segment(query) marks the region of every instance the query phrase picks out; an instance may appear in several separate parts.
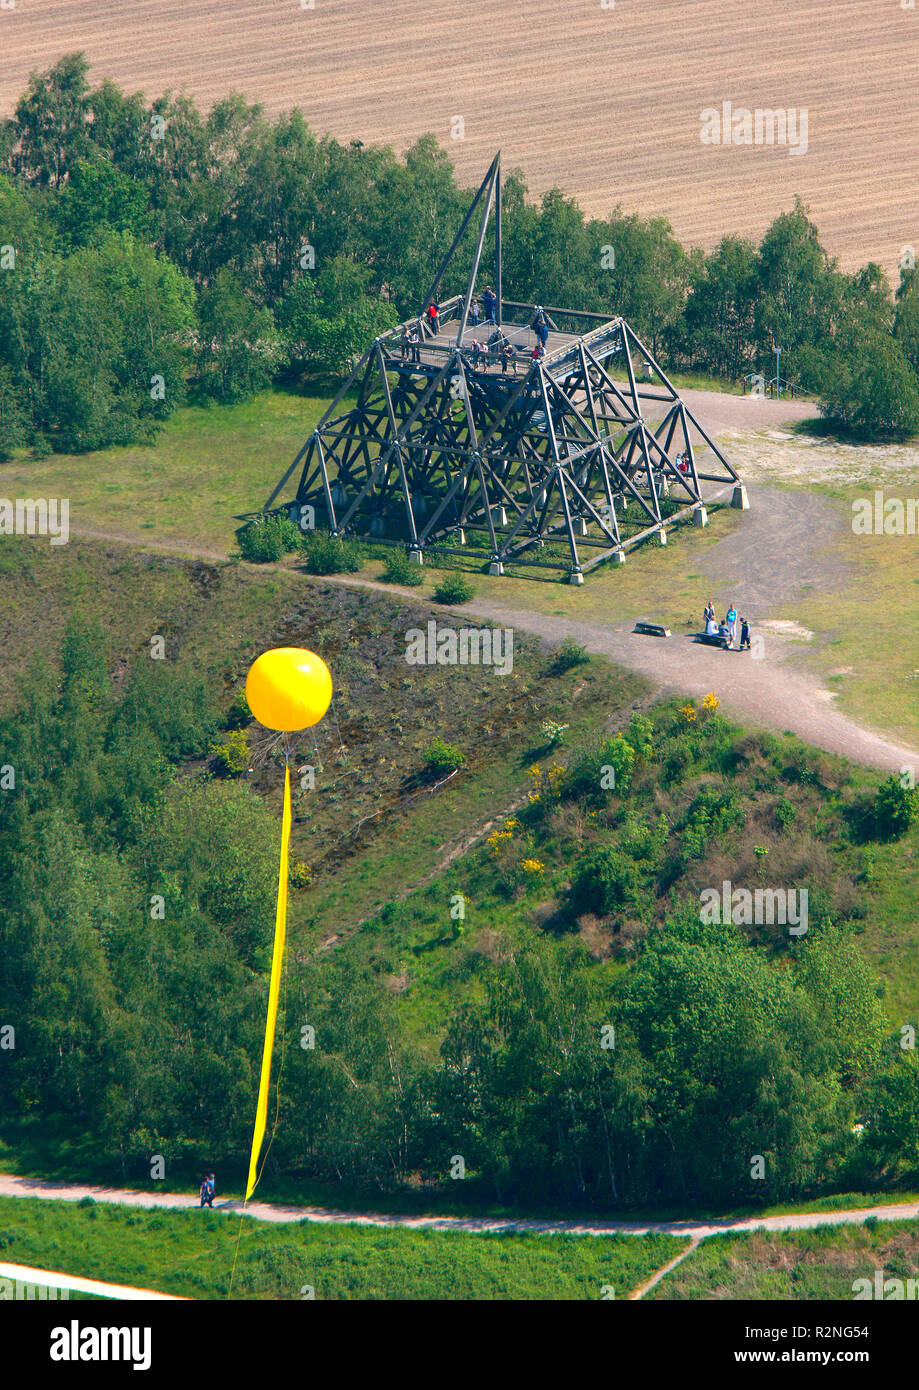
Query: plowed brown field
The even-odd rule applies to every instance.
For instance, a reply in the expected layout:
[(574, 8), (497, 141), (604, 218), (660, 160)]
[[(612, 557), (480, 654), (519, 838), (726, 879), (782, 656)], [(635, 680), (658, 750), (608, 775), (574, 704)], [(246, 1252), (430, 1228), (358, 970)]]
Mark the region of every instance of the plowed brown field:
[[(903, 246), (919, 244), (919, 9), (903, 9), (899, 0), (759, 0), (618, 0), (608, 9), (597, 0), (315, 0), (312, 10), (293, 0), (15, 0), (15, 9), (0, 9), (0, 112), (9, 115), (31, 69), (48, 66), (67, 50), (85, 49), (97, 80), (106, 75), (149, 96), (183, 86), (206, 104), (234, 87), (274, 112), (297, 104), (317, 130), (405, 147), (426, 130), (437, 133), (468, 182), (478, 179), (499, 144), (508, 166), (519, 165), (536, 194), (557, 183), (597, 216), (614, 207), (668, 215), (681, 239), (710, 246), (727, 230), (756, 236), (799, 192), (809, 204), (827, 245), (848, 268), (875, 258), (893, 275)], [(800, 157), (770, 146), (711, 147), (700, 143), (700, 111), (727, 101), (744, 108), (807, 108), (809, 149)], [(465, 138), (451, 139), (451, 118), (464, 117)]]

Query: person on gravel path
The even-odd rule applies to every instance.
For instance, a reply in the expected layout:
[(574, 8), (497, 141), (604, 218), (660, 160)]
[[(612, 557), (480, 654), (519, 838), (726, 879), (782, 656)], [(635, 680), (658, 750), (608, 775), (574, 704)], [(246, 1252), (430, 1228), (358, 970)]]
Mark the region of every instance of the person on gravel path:
[(727, 650), (736, 650), (735, 646), (737, 633), (737, 612), (732, 604), (726, 615), (725, 624), (728, 634)]

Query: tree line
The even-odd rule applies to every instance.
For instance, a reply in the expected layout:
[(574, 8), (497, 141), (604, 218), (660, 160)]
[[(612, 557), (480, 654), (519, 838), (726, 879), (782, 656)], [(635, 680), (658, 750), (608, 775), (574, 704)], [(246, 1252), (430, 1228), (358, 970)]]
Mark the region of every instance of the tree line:
[[(319, 137), (296, 109), (273, 120), (236, 93), (203, 114), (188, 96), (126, 94), (108, 80), (92, 88), (82, 54), (69, 54), (44, 73), (34, 73), (12, 117), (0, 127), (0, 449), (82, 450), (149, 437), (168, 414), (189, 397), (234, 401), (270, 384), (336, 379), (375, 334), (416, 312), (470, 199), (434, 136), (425, 135), (400, 158), (390, 148)], [(774, 373), (773, 347), (783, 348), (783, 376), (819, 397), (821, 411), (832, 423), (879, 436), (903, 436), (919, 429), (919, 308), (914, 267), (906, 257), (895, 296), (876, 263), (847, 275), (826, 252), (802, 202), (776, 217), (759, 244), (727, 234), (709, 254), (681, 246), (666, 219), (614, 212), (592, 220), (557, 187), (533, 202), (519, 171), (505, 178), (505, 292), (515, 299), (625, 315), (669, 368), (713, 374), (731, 381)], [(462, 246), (450, 294), (462, 290), (473, 252), (471, 232)]]

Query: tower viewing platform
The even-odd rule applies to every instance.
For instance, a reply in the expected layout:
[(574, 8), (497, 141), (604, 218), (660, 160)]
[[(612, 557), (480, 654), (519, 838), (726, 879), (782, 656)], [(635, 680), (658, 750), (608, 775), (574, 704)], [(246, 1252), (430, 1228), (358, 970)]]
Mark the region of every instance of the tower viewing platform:
[[(598, 563), (625, 561), (628, 551), (652, 538), (665, 545), (668, 529), (684, 521), (707, 524), (706, 502), (730, 492), (732, 505), (746, 506), (746, 492), (737, 473), (682, 399), (653, 355), (623, 317), (512, 301), (503, 297), (500, 156), (496, 156), (417, 315), (375, 338), (265, 504), (263, 513), (287, 509), (298, 519), (306, 506), (333, 536), (353, 535), (404, 547), (419, 565), (427, 554), (451, 554), (495, 574), (535, 568), (560, 571), (576, 584)], [(439, 302), (436, 294), (478, 207), (482, 209), (476, 248), (465, 292)], [(495, 289), (480, 307), (476, 294), (486, 230), (495, 209)], [(286, 504), (278, 500), (299, 469), (296, 493)]]

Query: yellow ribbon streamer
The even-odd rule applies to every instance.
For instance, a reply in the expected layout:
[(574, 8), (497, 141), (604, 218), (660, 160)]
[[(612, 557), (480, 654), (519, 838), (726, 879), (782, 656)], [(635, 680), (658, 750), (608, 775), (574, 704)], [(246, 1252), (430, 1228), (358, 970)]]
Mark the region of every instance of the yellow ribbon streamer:
[(249, 1199), (258, 1181), (257, 1165), (263, 1142), (266, 1127), (269, 1085), (286, 936), (289, 848), (291, 821), (290, 775), (288, 766), (285, 770), (285, 778), (279, 882), (268, 1008), (257, 1108), (245, 1200)]

